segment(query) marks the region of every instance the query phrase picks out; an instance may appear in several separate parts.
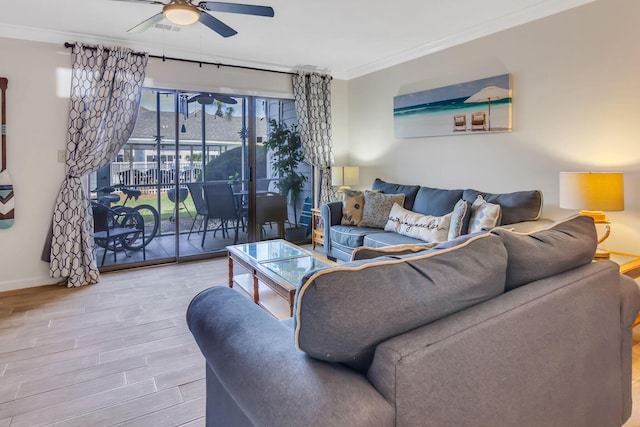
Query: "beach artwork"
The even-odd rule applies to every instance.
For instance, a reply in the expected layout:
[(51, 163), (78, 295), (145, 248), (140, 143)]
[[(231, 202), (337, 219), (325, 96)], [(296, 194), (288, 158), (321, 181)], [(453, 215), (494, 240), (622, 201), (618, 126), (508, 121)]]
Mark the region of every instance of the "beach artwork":
[(407, 138), (499, 132), (512, 131), (512, 85), (510, 74), (496, 76), (424, 91), (394, 97), (394, 129), (396, 138)]

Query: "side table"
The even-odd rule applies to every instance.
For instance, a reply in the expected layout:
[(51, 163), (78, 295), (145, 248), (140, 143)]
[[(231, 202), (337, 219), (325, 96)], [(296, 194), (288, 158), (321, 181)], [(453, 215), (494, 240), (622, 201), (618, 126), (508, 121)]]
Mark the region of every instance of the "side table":
[[(634, 279), (640, 278), (640, 255), (631, 254), (622, 252), (614, 251), (610, 251), (610, 260), (620, 265), (620, 271), (621, 273)], [(636, 319), (633, 325), (634, 327), (640, 323), (640, 314)]]
[(320, 209), (316, 208), (311, 208), (312, 218), (312, 249), (315, 249), (316, 244), (324, 245), (324, 226), (322, 222), (322, 218)]
[(634, 279), (640, 278), (640, 255), (636, 255), (622, 252), (614, 251), (610, 251), (610, 260), (620, 265), (620, 272)]

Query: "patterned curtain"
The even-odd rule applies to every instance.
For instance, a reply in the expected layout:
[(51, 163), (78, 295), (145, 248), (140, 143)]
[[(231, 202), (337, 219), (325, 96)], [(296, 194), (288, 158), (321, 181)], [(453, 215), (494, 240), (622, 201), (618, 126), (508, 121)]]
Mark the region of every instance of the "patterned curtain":
[(320, 193), (318, 199), (321, 204), (327, 203), (332, 200), (334, 196), (331, 184), (332, 143), (331, 138), (331, 110), (330, 101), (331, 93), (330, 89), (331, 77), (327, 75), (322, 75), (315, 73), (301, 73), (293, 75), (293, 86), (298, 123), (305, 159), (318, 169), (320, 177)]
[(91, 47), (76, 43), (72, 53), (73, 58), (66, 168), (66, 176), (62, 183), (53, 214), (50, 256), (50, 277), (64, 279), (68, 287), (74, 287), (97, 283), (100, 278), (95, 257), (93, 234), (93, 219), (88, 198), (81, 183), (81, 178), (110, 162), (128, 139), (133, 131), (139, 107), (148, 56), (123, 48)]

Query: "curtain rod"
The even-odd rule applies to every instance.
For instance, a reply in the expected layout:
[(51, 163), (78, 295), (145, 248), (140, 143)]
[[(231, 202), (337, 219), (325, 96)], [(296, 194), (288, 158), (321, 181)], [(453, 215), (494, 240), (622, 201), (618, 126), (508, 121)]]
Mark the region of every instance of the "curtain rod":
[[(266, 69), (246, 66), (228, 64), (207, 62), (205, 61), (199, 61), (181, 58), (170, 57), (154, 55), (149, 54), (148, 56), (151, 58), (162, 59), (163, 62), (167, 60), (190, 63), (199, 64), (200, 68), (203, 64), (208, 65), (212, 65), (218, 67), (227, 67), (258, 71), (293, 75), (297, 73), (283, 71)], [(75, 47), (75, 43), (65, 42), (64, 45), (65, 48), (71, 48)], [(96, 47), (89, 46), (84, 47), (95, 51)], [(144, 55), (144, 53), (139, 52), (135, 52), (134, 55)]]

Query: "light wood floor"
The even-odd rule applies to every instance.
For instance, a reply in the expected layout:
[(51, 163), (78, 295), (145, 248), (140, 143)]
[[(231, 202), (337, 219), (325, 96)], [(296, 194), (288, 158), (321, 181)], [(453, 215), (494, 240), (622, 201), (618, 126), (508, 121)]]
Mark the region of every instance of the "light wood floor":
[(99, 284), (75, 289), (53, 286), (48, 286), (8, 292), (0, 294), (0, 427), (37, 426), (49, 425), (66, 426), (204, 426), (204, 360), (186, 325), (185, 314), (189, 301), (200, 291), (208, 287), (227, 284), (228, 274), (227, 259), (214, 260), (104, 274)]
[[(0, 427), (68, 426), (95, 427), (114, 425), (144, 427), (180, 426), (189, 427), (204, 426), (204, 360), (185, 324), (185, 314), (188, 303), (200, 290), (213, 286), (227, 286), (227, 258), (213, 260), (104, 274), (99, 284), (75, 289), (50, 286), (0, 293)], [(633, 351), (633, 401), (640, 402), (640, 326), (634, 332), (635, 344)], [(624, 427), (640, 427), (640, 404)]]

